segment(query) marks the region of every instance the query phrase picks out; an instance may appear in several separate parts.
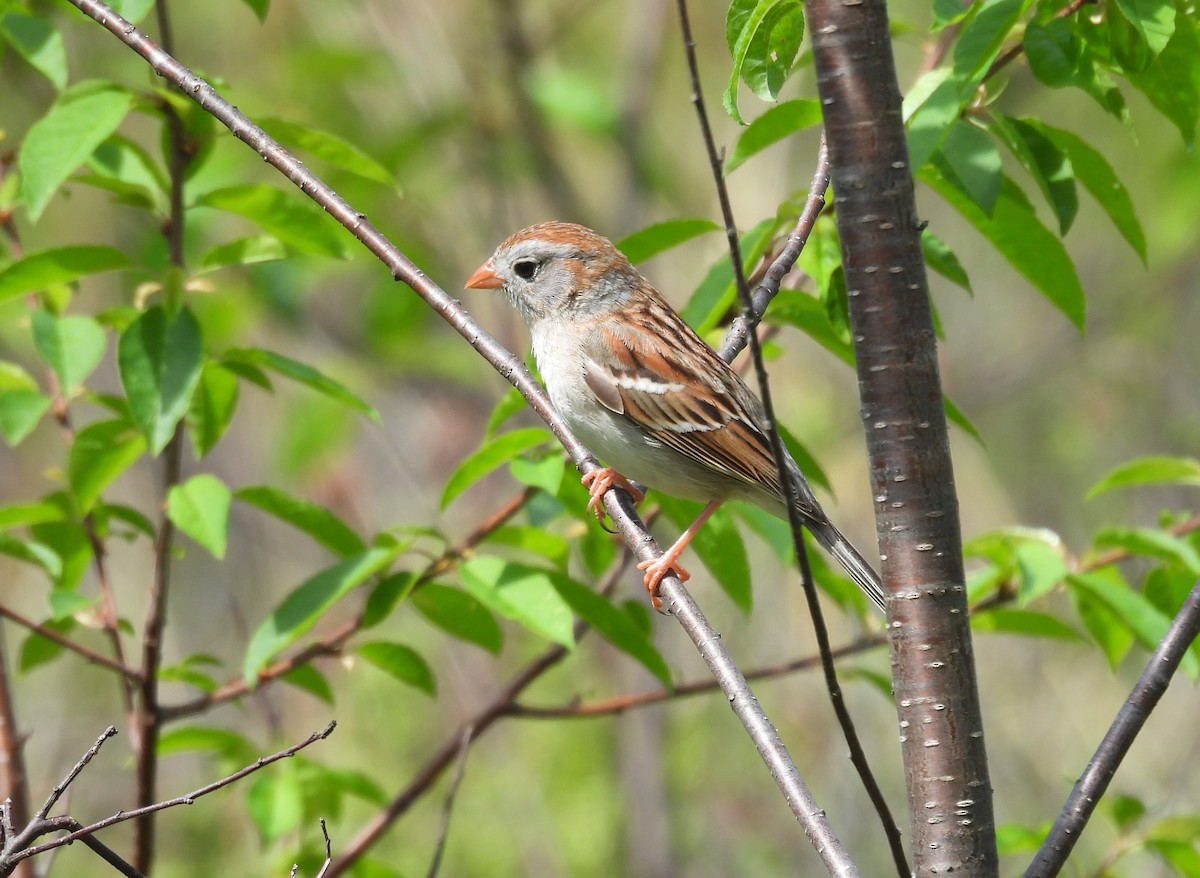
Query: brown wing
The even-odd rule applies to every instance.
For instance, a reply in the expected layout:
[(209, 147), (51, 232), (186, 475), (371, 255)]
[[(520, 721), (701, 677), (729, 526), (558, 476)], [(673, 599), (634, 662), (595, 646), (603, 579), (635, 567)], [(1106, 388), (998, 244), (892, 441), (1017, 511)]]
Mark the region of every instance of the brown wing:
[(711, 469), (752, 485), (762, 486), (777, 496), (782, 495), (770, 444), (759, 425), (758, 401), (737, 375), (662, 300), (653, 297), (621, 314), (629, 320), (604, 322), (585, 351), (588, 358), (584, 380), (603, 406), (624, 416), (655, 439)]

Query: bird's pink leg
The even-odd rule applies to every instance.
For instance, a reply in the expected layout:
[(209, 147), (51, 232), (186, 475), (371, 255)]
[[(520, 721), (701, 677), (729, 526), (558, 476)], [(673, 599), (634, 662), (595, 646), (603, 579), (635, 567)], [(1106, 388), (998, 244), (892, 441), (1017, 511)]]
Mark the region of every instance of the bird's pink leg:
[(589, 491), (589, 502), (586, 508), (594, 514), (597, 520), (603, 525), (606, 514), (602, 501), (604, 493), (611, 487), (618, 487), (626, 491), (632, 499), (635, 506), (644, 499), (645, 493), (637, 489), (628, 479), (612, 468), (604, 467), (590, 472), (581, 477), (581, 482)]
[(644, 584), (651, 598), (652, 604), (656, 610), (661, 610), (662, 602), (658, 595), (659, 587), (663, 578), (673, 570), (682, 583), (690, 579), (690, 574), (678, 564), (677, 560), (695, 535), (721, 504), (722, 501), (710, 501), (699, 516), (677, 540), (660, 558), (640, 563), (638, 569), (645, 571)]

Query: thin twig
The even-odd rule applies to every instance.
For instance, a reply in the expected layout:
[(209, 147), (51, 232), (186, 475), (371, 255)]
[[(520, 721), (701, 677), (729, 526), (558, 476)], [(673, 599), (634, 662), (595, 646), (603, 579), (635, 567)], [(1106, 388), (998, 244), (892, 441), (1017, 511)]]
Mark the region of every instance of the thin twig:
[(459, 752), (456, 762), (454, 775), (452, 779), (443, 804), (440, 826), (427, 878), (436, 878), (442, 861), (448, 836), (450, 819), (455, 799), (464, 774), (473, 731), (470, 726), (466, 726), (461, 731)]
[[(785, 494), (789, 523), (808, 607), (821, 658), (825, 682), (835, 714), (849, 748), (852, 762), (877, 813), (899, 875), (904, 878), (910, 873), (899, 829), (869, 763), (844, 699), (831, 652), (831, 645), (803, 540), (803, 522), (799, 504), (800, 493), (787, 462), (787, 454), (777, 429), (769, 381), (757, 336), (749, 331), (747, 338), (759, 388), (767, 435), (770, 439), (775, 463)], [(686, 0), (677, 0), (692, 91), (692, 95), (711, 169), (726, 230), (739, 300), (748, 322), (754, 312), (754, 304), (743, 267), (738, 233), (722, 169), (722, 164), (703, 99), (694, 42), (691, 35)], [(818, 850), (832, 874), (856, 874), (855, 868), (845, 851), (829, 849), (818, 843)], [(818, 162), (818, 175), (825, 163)], [(798, 813), (798, 817), (805, 826), (805, 817)]]
[(51, 793), (36, 814), (36, 819), (43, 820), (47, 818), (50, 811), (70, 785), (76, 779), (80, 773), (95, 757), (104, 743), (118, 733), (116, 727), (109, 725), (89, 749), (85, 752), (60, 783), (54, 787)]
[[(304, 740), (269, 756), (263, 757), (236, 772), (184, 795), (128, 811), (119, 812), (99, 821), (73, 830), (55, 840), (12, 853), (8, 861), (14, 863), (68, 844), (116, 824), (180, 805), (190, 805), (200, 798), (239, 780), (279, 760), (291, 757), (301, 750), (320, 740), (327, 738), (336, 729), (336, 722), (330, 722), (323, 730), (314, 733)], [(62, 818), (50, 818), (35, 832), (34, 837), (64, 828), (61, 824)], [(64, 818), (69, 821), (76, 822), (71, 818)]]
[(1160, 700), (1191, 644), (1200, 632), (1200, 579), (1186, 598), (1132, 690), (1066, 801), (1061, 812), (1025, 874), (1025, 878), (1053, 878), (1058, 875), (1131, 746)]
[(314, 878), (325, 878), (332, 861), (332, 846), (325, 819), (321, 818), (319, 822), (323, 837), (324, 844), (325, 856), (322, 866)]

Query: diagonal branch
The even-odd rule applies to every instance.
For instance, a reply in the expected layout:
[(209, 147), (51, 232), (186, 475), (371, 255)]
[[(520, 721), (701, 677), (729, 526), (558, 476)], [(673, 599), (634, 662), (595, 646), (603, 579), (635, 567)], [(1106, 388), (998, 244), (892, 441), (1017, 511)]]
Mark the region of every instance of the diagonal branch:
[(1164, 693), (1190, 646), (1200, 632), (1200, 579), (1188, 595), (1135, 685), (1066, 801), (1061, 812), (1025, 874), (1025, 878), (1055, 878), (1060, 872), (1122, 761)]

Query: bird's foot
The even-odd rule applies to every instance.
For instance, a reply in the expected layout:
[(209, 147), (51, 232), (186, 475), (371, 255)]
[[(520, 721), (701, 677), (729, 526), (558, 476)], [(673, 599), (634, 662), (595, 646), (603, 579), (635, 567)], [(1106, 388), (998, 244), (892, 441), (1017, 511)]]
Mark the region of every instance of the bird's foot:
[(603, 526), (606, 514), (603, 504), (603, 495), (610, 487), (617, 487), (628, 492), (635, 506), (644, 499), (645, 493), (634, 486), (628, 479), (612, 468), (604, 467), (592, 471), (582, 476), (581, 482), (589, 491), (589, 501), (587, 508)]
[(639, 563), (637, 568), (644, 571), (644, 584), (655, 610), (661, 612), (663, 604), (658, 592), (662, 581), (667, 575), (673, 573), (682, 583), (690, 580), (690, 573), (677, 562), (678, 554), (669, 550), (659, 558)]

